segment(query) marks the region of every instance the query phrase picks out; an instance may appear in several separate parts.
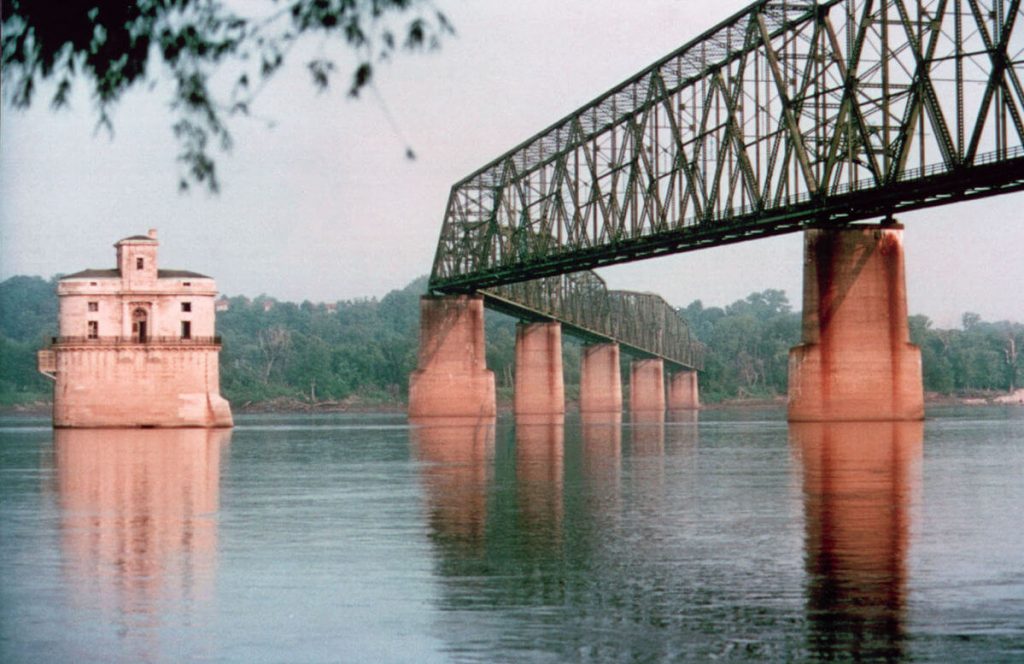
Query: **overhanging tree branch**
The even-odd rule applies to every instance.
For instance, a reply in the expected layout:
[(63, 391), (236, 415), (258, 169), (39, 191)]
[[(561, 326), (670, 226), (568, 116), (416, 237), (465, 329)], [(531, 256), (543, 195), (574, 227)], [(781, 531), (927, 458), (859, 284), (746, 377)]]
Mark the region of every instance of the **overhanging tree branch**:
[[(215, 193), (219, 186), (213, 148), (225, 153), (231, 146), (228, 118), (248, 114), (252, 103), (265, 83), (284, 65), (291, 47), (305, 37), (320, 36), (325, 42), (340, 44), (357, 55), (347, 90), (355, 98), (372, 80), (374, 67), (400, 50), (415, 52), (438, 48), (443, 38), (455, 33), (452, 25), (430, 0), (250, 0), (229, 6), (222, 0), (66, 0), (58, 6), (36, 0), (2, 0), (2, 92), (6, 104), (17, 109), (31, 106), (43, 81), (55, 84), (50, 103), (54, 109), (66, 108), (74, 81), (85, 81), (95, 102), (98, 125), (112, 130), (111, 110), (127, 90), (165, 74), (174, 82), (170, 107), (174, 116), (171, 127), (179, 146), (178, 160), (182, 165), (180, 188), (200, 185)], [(327, 89), (339, 68), (330, 58), (317, 57), (305, 64), (315, 88)], [(231, 91), (217, 95), (209, 83), (214, 73), (225, 68), (234, 72)]]

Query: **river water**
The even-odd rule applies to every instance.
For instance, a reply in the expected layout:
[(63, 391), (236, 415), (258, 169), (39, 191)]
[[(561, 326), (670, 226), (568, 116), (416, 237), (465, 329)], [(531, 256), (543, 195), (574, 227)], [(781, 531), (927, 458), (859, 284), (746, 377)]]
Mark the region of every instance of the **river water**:
[(771, 661), (1024, 661), (1024, 408), (933, 409), (924, 424), (786, 425), (783, 411), (718, 411), (630, 423), (568, 416), (565, 422), (411, 426), (399, 415), (241, 416), (234, 431), (53, 431), (46, 420), (0, 419), (0, 662), (632, 662), (734, 660)]

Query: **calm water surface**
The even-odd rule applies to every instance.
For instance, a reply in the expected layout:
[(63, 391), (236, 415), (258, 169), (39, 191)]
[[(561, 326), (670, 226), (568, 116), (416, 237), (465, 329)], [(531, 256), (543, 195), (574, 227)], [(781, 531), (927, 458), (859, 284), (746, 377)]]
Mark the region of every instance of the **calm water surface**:
[(632, 662), (734, 660), (1024, 661), (1024, 408), (935, 409), (924, 424), (785, 425), (781, 411), (705, 411), (697, 417), (620, 423), (568, 417), (564, 423), (410, 426), (402, 416), (240, 417), (234, 431), (52, 431), (46, 420), (0, 419), (0, 662)]

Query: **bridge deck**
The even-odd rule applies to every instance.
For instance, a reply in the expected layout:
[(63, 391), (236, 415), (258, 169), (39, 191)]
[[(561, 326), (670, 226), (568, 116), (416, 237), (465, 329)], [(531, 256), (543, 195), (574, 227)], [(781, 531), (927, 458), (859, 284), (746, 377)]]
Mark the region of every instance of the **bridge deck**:
[(490, 290), (481, 290), (486, 306), (491, 309), (525, 321), (536, 322), (560, 322), (563, 332), (588, 343), (617, 343), (623, 351), (636, 358), (645, 358), (662, 359), (669, 370), (673, 368), (690, 370), (702, 368), (702, 363), (693, 360), (683, 361), (673, 355), (661, 353), (639, 346), (627, 339), (617, 338), (606, 333), (564, 320), (560, 320), (557, 316), (533, 309)]
[(527, 321), (543, 322), (558, 321), (566, 333), (591, 343), (614, 342), (625, 352), (635, 357), (663, 359), (671, 368), (688, 369), (703, 369), (704, 347), (691, 333), (687, 324), (670, 305), (659, 296), (651, 293), (609, 290), (598, 275), (586, 271), (575, 273), (479, 290), (488, 307)]
[(601, 266), (819, 227), (835, 226), (945, 204), (1024, 189), (1024, 37), (1021, 0), (926, 0), (794, 2), (760, 0), (454, 185), (449, 199), (429, 286), (435, 292), (465, 292)]

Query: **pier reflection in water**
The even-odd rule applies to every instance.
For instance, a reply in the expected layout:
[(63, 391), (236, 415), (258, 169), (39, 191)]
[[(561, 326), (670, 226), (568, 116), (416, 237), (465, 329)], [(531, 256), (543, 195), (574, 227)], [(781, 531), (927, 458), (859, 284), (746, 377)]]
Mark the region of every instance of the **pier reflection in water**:
[(665, 412), (639, 412), (631, 414), (630, 420), (631, 424), (631, 451), (633, 457), (660, 457), (664, 455), (665, 433)]
[(0, 427), (0, 662), (131, 662), (146, 661), (358, 662), (665, 661), (1022, 661), (1024, 539), (1019, 526), (1024, 496), (1024, 410), (972, 408), (941, 411), (922, 425), (786, 425), (779, 411), (709, 409), (648, 422), (567, 414), (563, 423), (537, 426), (502, 417), (462, 426), (408, 424), (399, 415), (247, 416), (231, 434), (200, 431), (55, 432), (45, 424)]
[(55, 487), (59, 506), (59, 531), (64, 573), (71, 599), (79, 609), (120, 627), (124, 640), (141, 661), (170, 657), (152, 637), (169, 615), (186, 624), (198, 608), (213, 597), (218, 544), (217, 521), (221, 456), (231, 437), (230, 430), (213, 429), (108, 430), (59, 429), (54, 432)]
[[(701, 570), (715, 564), (705, 556), (711, 545), (718, 556), (732, 557), (730, 543), (735, 537), (704, 530), (709, 510), (700, 508), (697, 415), (630, 417), (624, 426), (620, 415), (498, 421), (494, 457), (477, 452), (484, 437), (479, 426), (419, 426), (412, 432), (435, 547), (440, 594), (434, 623), (451, 651), (467, 661), (492, 661), (544, 653), (571, 658), (586, 652), (601, 660), (708, 654), (707, 623), (733, 611), (729, 602), (709, 595), (707, 588), (718, 581), (701, 576)], [(471, 530), (474, 546), (453, 546)], [(734, 629), (757, 629), (754, 621)], [(729, 594), (743, 595), (740, 586)]]
[[(850, 657), (897, 659), (903, 658), (911, 503), (919, 489), (923, 427), (921, 423), (793, 424), (789, 430), (790, 449), (802, 497), (804, 582), (784, 587), (781, 605), (756, 588), (767, 579), (733, 576), (736, 588), (707, 595), (710, 580), (700, 572), (728, 566), (747, 576), (751, 562), (760, 558), (736, 547), (738, 534), (708, 529), (708, 521), (730, 522), (725, 512), (741, 505), (702, 507), (700, 499), (715, 482), (713, 466), (701, 466), (697, 413), (633, 415), (624, 427), (619, 417), (587, 415), (566, 425), (561, 418), (545, 422), (522, 420), (497, 433), (496, 453), (491, 454), (492, 426), (420, 428), (414, 435), (419, 453), (435, 539), (446, 542), (473, 540), (473, 547), (444, 547), (444, 609), (452, 614), (439, 625), (457, 651), (474, 652), (488, 639), (514, 649), (509, 632), (484, 637), (485, 625), (474, 624), (475, 644), (463, 643), (457, 636), (466, 609), (498, 611), (519, 625), (520, 636), (552, 640), (553, 632), (523, 627), (534, 622), (515, 610), (527, 608), (574, 624), (575, 646), (564, 641), (531, 644), (553, 653), (596, 652), (617, 656), (711, 654), (709, 650), (690, 650), (685, 634), (701, 634), (704, 613), (726, 611), (733, 601), (739, 611), (777, 610), (805, 591), (802, 610), (784, 619), (785, 612), (769, 618), (806, 624), (806, 640), (799, 646), (786, 637), (785, 653), (804, 652), (811, 660)], [(746, 642), (747, 655), (777, 653), (777, 644)], [(593, 621), (600, 616), (621, 626), (619, 643)], [(718, 459), (729, 452), (712, 436), (710, 456)], [(656, 626), (683, 628), (675, 638)], [(734, 523), (750, 523), (754, 510)], [(750, 625), (734, 624), (730, 629), (754, 628)], [(718, 541), (725, 549), (707, 548)], [(644, 642), (656, 634), (659, 642)]]
[(621, 511), (622, 424), (621, 413), (590, 413), (580, 415), (578, 444), (570, 447), (570, 468), (578, 469), (579, 481), (578, 504), (581, 512), (597, 522), (603, 521), (608, 528), (614, 522)]
[(515, 420), (515, 486), (517, 513), (517, 530), (521, 535), (524, 545), (534, 552), (548, 552), (560, 548), (563, 542), (564, 486), (564, 416), (558, 415), (543, 418), (533, 417), (522, 418)]
[(495, 429), (495, 418), (482, 418), (476, 421), (468, 421), (463, 418), (431, 418), (412, 422), (410, 437), (414, 455), (420, 463), (421, 480), (424, 485), (427, 517), (432, 537), (444, 548), (468, 555), (480, 555), (483, 549), (490, 486), (493, 476)]
[(795, 423), (790, 426), (790, 438), (794, 457), (798, 460), (803, 481), (806, 541), (807, 609), (810, 648), (815, 655), (828, 660), (835, 657), (899, 660), (905, 655), (905, 626), (907, 610), (907, 561), (912, 503), (920, 493), (923, 422), (852, 422), (848, 423)]

